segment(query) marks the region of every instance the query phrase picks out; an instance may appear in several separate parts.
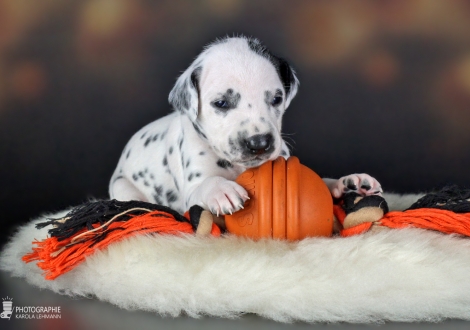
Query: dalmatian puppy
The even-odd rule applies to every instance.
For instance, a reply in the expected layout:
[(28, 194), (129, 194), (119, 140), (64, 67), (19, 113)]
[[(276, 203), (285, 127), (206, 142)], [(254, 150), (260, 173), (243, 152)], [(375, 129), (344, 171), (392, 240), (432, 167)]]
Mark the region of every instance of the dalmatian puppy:
[[(286, 61), (275, 56), (256, 39), (244, 37), (228, 37), (211, 43), (179, 77), (169, 96), (169, 102), (176, 111), (147, 125), (134, 135), (125, 148), (110, 182), (110, 197), (119, 200), (137, 200), (166, 205), (182, 213), (191, 206), (197, 204), (217, 215), (232, 213), (242, 208), (248, 197), (246, 190), (233, 181), (248, 168), (255, 167), (280, 156), (289, 157), (289, 150), (281, 135), (282, 116), (297, 92), (299, 83), (294, 71)], [(352, 189), (364, 195), (381, 193), (380, 184), (367, 174), (355, 174), (337, 180), (324, 179), (335, 198), (344, 192)]]

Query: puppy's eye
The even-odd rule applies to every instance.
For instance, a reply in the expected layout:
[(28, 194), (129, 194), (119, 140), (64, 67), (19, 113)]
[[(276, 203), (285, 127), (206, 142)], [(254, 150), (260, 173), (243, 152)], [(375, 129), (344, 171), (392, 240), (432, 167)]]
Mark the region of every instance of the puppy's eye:
[(216, 108), (223, 109), (227, 109), (229, 107), (227, 102), (224, 100), (220, 100), (212, 102), (212, 105), (216, 107)]
[(282, 103), (283, 99), (281, 96), (275, 96), (271, 102), (271, 105), (276, 106)]

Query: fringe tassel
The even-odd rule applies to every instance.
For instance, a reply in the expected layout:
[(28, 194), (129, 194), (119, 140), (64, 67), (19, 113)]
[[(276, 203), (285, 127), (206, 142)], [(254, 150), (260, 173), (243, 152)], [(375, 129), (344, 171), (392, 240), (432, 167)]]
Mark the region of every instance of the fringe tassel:
[[(24, 262), (38, 261), (37, 266), (44, 270), (46, 280), (52, 280), (71, 270), (96, 251), (105, 248), (111, 244), (136, 235), (159, 233), (169, 234), (194, 233), (194, 228), (186, 218), (175, 211), (163, 206), (133, 201), (129, 202), (122, 202), (111, 200), (85, 204), (74, 209), (63, 218), (50, 220), (39, 224), (35, 227), (41, 228), (50, 225), (56, 226), (49, 231), (50, 237), (42, 241), (35, 241), (33, 251), (22, 258)], [(220, 236), (220, 230), (214, 223), (211, 234), (215, 236)]]
[[(146, 214), (133, 217), (131, 220), (121, 223), (117, 222), (111, 223), (107, 228), (105, 234), (100, 232), (92, 232), (84, 230), (79, 234), (85, 235), (77, 240), (72, 237), (60, 240), (58, 237), (51, 237), (45, 240), (33, 242), (37, 247), (33, 248), (33, 252), (24, 256), (22, 261), (29, 262), (36, 260), (41, 260), (36, 264), (45, 271), (45, 279), (52, 280), (69, 271), (77, 265), (85, 260), (86, 257), (92, 254), (97, 250), (102, 249), (113, 243), (132, 236), (153, 233), (177, 234), (184, 233), (193, 233), (192, 225), (188, 222), (180, 222), (176, 221), (160, 211), (154, 211)], [(100, 224), (95, 224), (93, 229), (98, 228)], [(89, 235), (94, 236), (95, 239), (89, 239)], [(103, 239), (96, 239), (98, 237)]]
[(388, 212), (378, 223), (379, 225), (396, 229), (401, 228), (412, 227), (437, 231), (448, 234), (457, 234), (470, 237), (470, 213), (457, 213), (453, 211), (445, 210), (434, 208), (424, 208), (422, 209), (417, 209), (407, 210), (403, 212)]
[[(40, 229), (49, 225), (56, 227), (48, 231), (50, 235), (56, 237), (60, 240), (63, 240), (73, 236), (84, 229), (93, 230), (95, 224), (105, 225), (109, 220), (114, 219), (114, 221), (126, 221), (136, 215), (144, 214), (153, 211), (161, 211), (161, 217), (172, 217), (175, 221), (185, 222), (189, 221), (183, 216), (169, 207), (140, 201), (118, 201), (114, 200), (99, 201), (83, 204), (77, 207), (72, 210), (62, 218), (56, 219), (51, 219), (48, 221), (36, 224), (36, 228)], [(129, 212), (130, 208), (134, 210), (131, 215)]]

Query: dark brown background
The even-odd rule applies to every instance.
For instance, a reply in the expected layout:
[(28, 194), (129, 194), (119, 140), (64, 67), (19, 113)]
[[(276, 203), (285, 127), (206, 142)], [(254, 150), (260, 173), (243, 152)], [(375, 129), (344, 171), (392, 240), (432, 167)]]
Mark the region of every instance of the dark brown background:
[(297, 69), (301, 84), (299, 93), (286, 114), (284, 127), (293, 145), (293, 154), (322, 176), (336, 177), (359, 171), (376, 176), (387, 190), (399, 192), (418, 192), (448, 182), (470, 185), (470, 2), (463, 0), (441, 1), (413, 0), (354, 1), (346, 0), (327, 1), (231, 0), (177, 1), (98, 0), (94, 1), (0, 1), (0, 197), (4, 239), (12, 226), (46, 211), (52, 211), (83, 202), (90, 197), (106, 197), (108, 181), (125, 144), (132, 134), (145, 124), (169, 112), (167, 96), (176, 78), (208, 42), (225, 35), (242, 34), (258, 37), (274, 52), (286, 57)]

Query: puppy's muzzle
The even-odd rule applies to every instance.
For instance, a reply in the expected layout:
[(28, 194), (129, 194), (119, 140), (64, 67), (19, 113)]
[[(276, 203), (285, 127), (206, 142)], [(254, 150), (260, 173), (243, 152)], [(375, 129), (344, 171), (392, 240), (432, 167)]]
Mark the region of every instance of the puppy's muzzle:
[(274, 139), (272, 134), (257, 134), (245, 139), (243, 143), (244, 150), (246, 154), (261, 155), (266, 153), (270, 153), (274, 150), (273, 145)]

